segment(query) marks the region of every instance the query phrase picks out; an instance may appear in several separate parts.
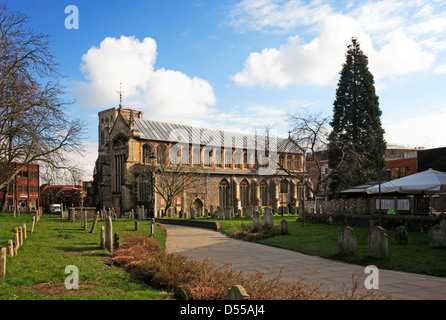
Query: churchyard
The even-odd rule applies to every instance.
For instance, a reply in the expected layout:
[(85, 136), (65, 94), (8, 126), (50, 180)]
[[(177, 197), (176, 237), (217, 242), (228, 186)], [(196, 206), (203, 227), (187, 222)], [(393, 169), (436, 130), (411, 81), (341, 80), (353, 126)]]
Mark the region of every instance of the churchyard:
[[(165, 299), (171, 297), (165, 292), (156, 290), (144, 283), (133, 279), (130, 275), (120, 268), (107, 263), (108, 251), (100, 245), (100, 236), (101, 228), (105, 226), (105, 221), (98, 220), (94, 232), (90, 233), (94, 221), (89, 221), (85, 231), (83, 221), (72, 222), (57, 215), (42, 215), (31, 233), (32, 218), (36, 216), (30, 213), (22, 214), (14, 218), (12, 213), (0, 213), (0, 248), (8, 248), (9, 239), (14, 241), (14, 229), (25, 224), (27, 235), (13, 257), (7, 256), (5, 277), (0, 279), (0, 300), (44, 300), (48, 299), (103, 300), (138, 300)], [(135, 231), (135, 221), (117, 219), (113, 221), (113, 230), (120, 235), (120, 241), (125, 241), (127, 234), (150, 233), (150, 221), (145, 221), (139, 224), (139, 231)], [(66, 279), (70, 274), (65, 272), (66, 266), (75, 265), (79, 270), (79, 287), (83, 290), (67, 290), (64, 284)], [(155, 232), (155, 237), (163, 246), (165, 242), (165, 232), (158, 226)]]
[[(173, 293), (155, 289), (147, 284), (137, 280), (123, 269), (111, 264), (108, 258), (111, 250), (107, 249), (106, 238), (113, 242), (125, 243), (127, 236), (139, 234), (150, 235), (152, 223), (151, 219), (140, 219), (134, 216), (109, 219), (105, 216), (98, 216), (98, 220), (90, 219), (86, 225), (83, 219), (72, 220), (55, 215), (44, 215), (38, 218), (30, 213), (14, 217), (10, 214), (0, 213), (0, 247), (7, 251), (6, 271), (0, 291), (0, 300), (19, 299), (90, 299), (146, 300), (173, 299)], [(228, 208), (227, 220), (218, 216), (209, 214), (201, 216), (186, 214), (181, 217), (173, 215), (164, 218), (178, 221), (217, 222), (220, 226), (219, 232), (223, 232), (229, 236), (327, 258), (341, 260), (360, 265), (375, 265), (379, 268), (425, 274), (446, 277), (446, 257), (444, 248), (433, 248), (429, 232), (416, 232), (404, 230), (384, 230), (378, 227), (355, 227), (307, 222), (303, 225), (297, 214), (284, 213), (283, 215), (275, 213), (258, 215), (254, 212), (248, 216), (232, 214)], [(79, 282), (82, 286), (82, 291), (68, 290), (64, 287), (64, 280), (69, 275), (65, 269), (69, 265), (77, 266), (81, 270)], [(165, 244), (166, 232), (157, 224), (154, 237), (160, 244), (162, 248)], [(369, 243), (377, 241), (378, 253), (374, 252)], [(444, 226), (437, 226), (433, 229), (442, 234)], [(112, 221), (113, 229), (107, 231), (107, 221)], [(16, 250), (15, 242), (22, 243)], [(12, 256), (10, 256), (10, 245), (12, 241)], [(19, 235), (23, 236), (23, 240), (16, 240)], [(21, 233), (15, 230), (22, 226)], [(374, 235), (377, 240), (370, 240)]]
[[(253, 230), (253, 223), (257, 218), (254, 213), (248, 213), (247, 217), (241, 212), (234, 212), (229, 220), (229, 214), (225, 216), (225, 211), (231, 212), (231, 208), (224, 210), (216, 208), (213, 215), (209, 213), (202, 216), (194, 214), (192, 220), (215, 221), (219, 223), (222, 232), (229, 236), (257, 242), (267, 245), (275, 246), (325, 258), (334, 259), (365, 266), (372, 265), (385, 269), (446, 277), (446, 245), (444, 241), (446, 233), (445, 225), (442, 223), (422, 232), (410, 231), (400, 227), (386, 230), (377, 226), (371, 227), (357, 226), (349, 227), (354, 238), (354, 248), (344, 251), (342, 247), (341, 235), (346, 225), (314, 223), (306, 221), (304, 226), (298, 214), (280, 214), (272, 212), (270, 218), (265, 220), (265, 213), (261, 214), (260, 224), (258, 228)], [(190, 214), (183, 214), (182, 217), (171, 215), (171, 219), (186, 220), (191, 220)], [(274, 228), (265, 228), (265, 226), (274, 223)], [(440, 240), (441, 244), (435, 244), (435, 239)], [(286, 232), (284, 232), (284, 219), (286, 222)], [(269, 235), (265, 233), (265, 229), (269, 229)], [(169, 218), (167, 214), (164, 218)]]

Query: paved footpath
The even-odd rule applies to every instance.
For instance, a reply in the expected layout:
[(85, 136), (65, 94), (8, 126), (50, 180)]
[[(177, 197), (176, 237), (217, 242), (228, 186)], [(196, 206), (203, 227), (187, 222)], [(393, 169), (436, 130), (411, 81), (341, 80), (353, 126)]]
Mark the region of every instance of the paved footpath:
[[(221, 233), (208, 229), (166, 224), (167, 233), (166, 252), (183, 255), (195, 259), (207, 259), (217, 266), (226, 266), (247, 272), (261, 269), (266, 275), (277, 276), (281, 270), (281, 281), (291, 281), (301, 277), (308, 281), (318, 282), (326, 289), (336, 292), (342, 288), (352, 288), (352, 275), (360, 279), (361, 292), (365, 292), (365, 286), (366, 278), (373, 273), (365, 273), (365, 267), (340, 262), (313, 256), (306, 255), (288, 250), (230, 238)], [(385, 270), (379, 269), (379, 289), (374, 293), (384, 295), (396, 300), (446, 300), (446, 278), (437, 277)]]

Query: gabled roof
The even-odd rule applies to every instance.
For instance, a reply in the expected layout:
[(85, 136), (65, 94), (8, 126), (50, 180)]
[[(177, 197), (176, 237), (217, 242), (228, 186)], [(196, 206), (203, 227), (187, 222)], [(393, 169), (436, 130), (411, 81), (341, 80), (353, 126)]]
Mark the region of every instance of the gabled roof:
[[(146, 140), (151, 140), (172, 142), (179, 143), (193, 143), (215, 147), (232, 147), (253, 150), (264, 150), (267, 139), (266, 136), (210, 129), (194, 127), (186, 125), (161, 122), (149, 120), (138, 119), (134, 119), (134, 128), (140, 132), (140, 138)], [(277, 152), (301, 153), (299, 149), (288, 139), (275, 137), (269, 137), (269, 149), (273, 150), (275, 142), (277, 140)]]

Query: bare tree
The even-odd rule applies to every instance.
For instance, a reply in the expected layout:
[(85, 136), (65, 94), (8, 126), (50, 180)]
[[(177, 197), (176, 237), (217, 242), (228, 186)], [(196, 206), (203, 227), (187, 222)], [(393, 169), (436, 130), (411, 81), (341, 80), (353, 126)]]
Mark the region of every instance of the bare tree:
[[(306, 169), (303, 173), (299, 173), (291, 172), (279, 164), (280, 168), (285, 171), (290, 175), (297, 177), (316, 198), (325, 195), (327, 184), (337, 172), (341, 171), (348, 175), (358, 171), (366, 173), (370, 170), (365, 165), (367, 159), (361, 154), (356, 152), (355, 157), (356, 161), (353, 163), (345, 163), (345, 155), (349, 153), (353, 153), (356, 149), (354, 145), (345, 144), (337, 146), (340, 153), (339, 161), (331, 170), (327, 170), (328, 159), (326, 155), (328, 148), (328, 138), (331, 132), (329, 125), (331, 118), (320, 112), (313, 112), (305, 109), (304, 112), (289, 116), (289, 122), (292, 127), (288, 137), (289, 143), (299, 149), (308, 160)], [(315, 177), (315, 184), (309, 178), (310, 176)], [(311, 161), (311, 166), (308, 165)]]
[[(149, 186), (152, 187), (154, 192), (162, 197), (166, 203), (165, 212), (174, 205), (175, 197), (180, 196), (185, 192), (195, 192), (206, 185), (206, 174), (198, 168), (185, 164), (173, 164), (165, 157), (157, 157), (158, 162), (154, 161), (150, 163), (135, 165), (135, 175), (149, 182)], [(156, 158), (153, 154), (152, 158)]]
[[(63, 91), (58, 82), (61, 76), (57, 71), (57, 64), (50, 48), (49, 36), (36, 32), (27, 26), (29, 19), (20, 13), (10, 12), (5, 5), (0, 5), (0, 165), (2, 169), (2, 174), (0, 178), (0, 189), (6, 194), (13, 178), (27, 165), (33, 163), (43, 165), (49, 170), (67, 169), (74, 170), (68, 161), (67, 153), (78, 153), (82, 150), (83, 124), (80, 120), (68, 118), (65, 108), (69, 103), (62, 101)], [(12, 163), (21, 164), (12, 170)]]

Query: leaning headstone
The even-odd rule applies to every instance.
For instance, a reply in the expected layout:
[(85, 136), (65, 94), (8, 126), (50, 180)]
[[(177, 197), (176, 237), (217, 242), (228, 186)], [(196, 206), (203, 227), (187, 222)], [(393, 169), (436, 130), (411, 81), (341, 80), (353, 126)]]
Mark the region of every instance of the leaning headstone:
[(98, 211), (93, 222), (92, 227), (90, 231), (91, 234), (94, 233), (95, 229), (96, 226), (99, 218), (99, 213)]
[(36, 217), (34, 216), (33, 215), (32, 220), (31, 228), (30, 232), (33, 233), (36, 220)]
[(281, 234), (285, 235), (289, 234), (289, 228), (288, 221), (284, 219), (281, 222)]
[(368, 238), (368, 255), (372, 257), (379, 258), (384, 258), (388, 257), (388, 240), (386, 232), (383, 228), (379, 226), (374, 227), (369, 229)]
[(244, 288), (240, 285), (233, 285), (228, 291), (226, 296), (226, 300), (248, 300), (251, 298), (250, 297), (246, 292)]
[(408, 236), (407, 229), (403, 226), (398, 226), (395, 231), (395, 237), (396, 243), (401, 244), (408, 244)]
[(350, 227), (346, 226), (347, 227), (343, 227), (339, 228), (338, 237), (338, 252), (342, 254), (354, 254), (356, 250), (356, 238), (354, 230)]
[(433, 226), (429, 229), (429, 246), (432, 248), (442, 248), (446, 247), (446, 233), (444, 229), (443, 229), (441, 225), (438, 224)]

